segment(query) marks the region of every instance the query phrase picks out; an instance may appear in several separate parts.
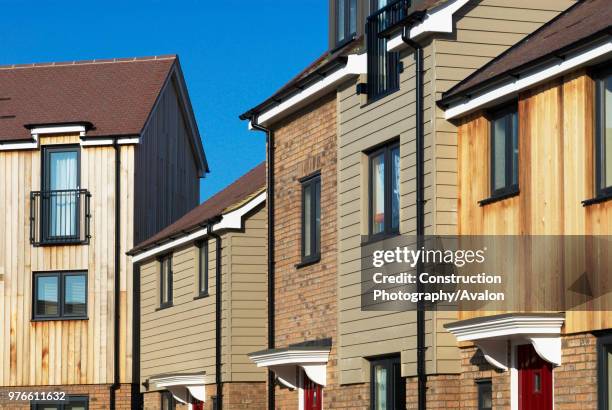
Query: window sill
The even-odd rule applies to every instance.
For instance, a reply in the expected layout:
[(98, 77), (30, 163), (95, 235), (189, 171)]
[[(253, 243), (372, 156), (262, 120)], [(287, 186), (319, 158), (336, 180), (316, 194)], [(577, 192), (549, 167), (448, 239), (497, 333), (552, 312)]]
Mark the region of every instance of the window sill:
[(602, 203), (607, 201), (612, 200), (612, 193), (603, 193), (598, 196), (597, 197), (582, 201), (582, 205), (585, 207), (591, 205)]
[(368, 237), (363, 240), (362, 241), (361, 245), (364, 246), (370, 245), (375, 243), (390, 239), (397, 237), (401, 235), (399, 232), (392, 232), (394, 233), (381, 234), (375, 235), (377, 236), (372, 236)]
[(301, 262), (295, 265), (295, 268), (298, 269), (315, 264), (319, 262), (320, 262), (320, 254), (315, 256), (305, 259)]
[(209, 297), (210, 296), (208, 292), (204, 293), (201, 293), (193, 298), (193, 300), (197, 300)]
[(61, 317), (45, 318), (39, 317), (37, 318), (33, 318), (32, 317), (31, 322), (40, 322), (59, 321), (85, 321), (89, 320), (88, 317)]
[(513, 191), (503, 194), (484, 199), (478, 202), (478, 203), (481, 207), (493, 203), (514, 197), (519, 195), (520, 194), (520, 190), (516, 189), (518, 190)]
[(167, 305), (163, 305), (157, 308), (156, 307), (156, 311), (159, 311), (167, 309), (173, 307), (173, 304), (165, 304)]

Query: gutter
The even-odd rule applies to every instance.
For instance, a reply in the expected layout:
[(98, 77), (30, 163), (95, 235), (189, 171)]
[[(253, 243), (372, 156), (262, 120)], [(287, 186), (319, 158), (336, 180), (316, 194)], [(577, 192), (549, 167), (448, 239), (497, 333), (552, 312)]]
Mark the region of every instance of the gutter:
[(116, 392), (120, 387), (120, 321), (120, 244), (121, 214), (120, 209), (121, 177), (120, 173), (121, 169), (120, 146), (116, 137), (113, 146), (115, 153), (115, 244), (114, 267), (114, 334), (113, 347), (114, 353), (113, 358), (114, 362), (113, 369), (113, 383), (110, 387), (110, 409), (115, 410), (116, 406)]
[[(272, 130), (263, 126), (258, 124), (258, 120), (256, 115), (252, 115), (248, 118), (253, 130), (261, 131), (266, 133), (267, 159), (267, 192), (266, 196), (267, 206), (267, 230), (268, 242), (267, 244), (268, 256), (267, 266), (268, 270), (268, 304), (267, 308), (268, 312), (268, 349), (273, 349), (275, 345), (275, 324), (274, 320), (275, 302), (275, 293), (274, 248), (275, 244), (274, 235), (274, 134)], [(275, 379), (273, 371), (268, 369), (268, 410), (275, 410)]]
[(209, 222), (207, 229), (210, 238), (216, 239), (216, 248), (215, 252), (216, 256), (215, 265), (215, 284), (216, 288), (215, 293), (215, 374), (217, 410), (223, 410), (222, 373), (222, 327), (221, 329), (222, 321), (222, 241), (220, 236), (212, 231), (214, 222)]
[[(417, 250), (424, 246), (425, 224), (425, 215), (424, 206), (425, 202), (424, 193), (424, 135), (423, 112), (424, 107), (423, 92), (424, 85), (423, 50), (421, 45), (411, 39), (408, 26), (404, 26), (402, 33), (402, 41), (414, 50), (416, 62), (416, 98), (416, 198)], [(417, 367), (418, 389), (418, 410), (426, 410), (427, 375), (425, 365), (425, 353), (427, 348), (425, 345), (425, 317), (424, 302), (420, 300), (417, 303)], [(424, 269), (423, 263), (420, 259), (417, 264), (417, 276), (421, 274)], [(417, 281), (417, 292), (423, 292), (423, 284)]]

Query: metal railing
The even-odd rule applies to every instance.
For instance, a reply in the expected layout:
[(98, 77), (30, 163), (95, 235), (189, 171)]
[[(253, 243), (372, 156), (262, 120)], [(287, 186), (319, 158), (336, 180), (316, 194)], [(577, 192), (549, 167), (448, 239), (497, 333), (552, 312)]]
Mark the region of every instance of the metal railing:
[(368, 58), (368, 70), (367, 91), (368, 99), (371, 100), (382, 96), (390, 92), (399, 88), (399, 74), (400, 68), (399, 53), (395, 52), (387, 52), (387, 39), (380, 34), (407, 18), (409, 8), (411, 4), (411, 0), (399, 0), (389, 4), (373, 13), (367, 18), (366, 27)]
[(33, 246), (76, 244), (87, 244), (90, 238), (90, 222), (91, 216), (90, 203), (91, 193), (85, 189), (68, 189), (66, 190), (38, 191), (32, 191), (30, 195), (30, 241)]

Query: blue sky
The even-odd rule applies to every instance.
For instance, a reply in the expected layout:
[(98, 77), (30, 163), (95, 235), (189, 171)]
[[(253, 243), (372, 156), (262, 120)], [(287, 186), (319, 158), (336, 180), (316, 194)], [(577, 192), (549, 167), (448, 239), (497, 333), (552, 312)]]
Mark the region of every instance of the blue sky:
[(263, 133), (249, 132), (246, 123), (239, 120), (238, 115), (260, 102), (300, 71), (327, 48), (327, 0), (272, 0), (132, 1), (47, 1), (33, 2), (0, 0), (1, 11), (0, 16), (0, 65), (8, 64), (151, 55), (175, 53), (179, 54), (203, 140), (211, 171), (201, 182), (201, 199), (204, 200), (265, 159), (265, 137)]

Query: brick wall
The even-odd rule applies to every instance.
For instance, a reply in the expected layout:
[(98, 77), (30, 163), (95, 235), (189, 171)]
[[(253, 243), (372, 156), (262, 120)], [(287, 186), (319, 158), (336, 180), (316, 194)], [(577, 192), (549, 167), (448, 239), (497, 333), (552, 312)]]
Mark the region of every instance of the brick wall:
[(510, 378), (509, 373), (495, 368), (486, 361), (481, 351), (471, 344), (466, 344), (461, 346), (461, 364), (462, 372), (459, 376), (458, 382), (459, 386), (459, 398), (462, 409), (476, 409), (478, 396), (476, 380), (490, 378), (492, 382), (492, 387), (493, 407), (496, 409), (510, 409)]
[[(65, 386), (46, 386), (0, 387), (0, 409), (21, 410), (30, 410), (30, 403), (23, 401), (16, 402), (9, 400), (9, 392), (64, 392), (68, 395), (89, 396), (89, 410), (108, 410), (110, 407), (110, 385), (67, 385)], [(116, 393), (116, 410), (129, 410), (133, 408), (132, 405), (131, 385), (124, 383)]]
[[(427, 381), (427, 387), (426, 400), (428, 409), (460, 409), (459, 394), (460, 387), (458, 375), (429, 375)], [(418, 379), (415, 377), (406, 378), (406, 409), (418, 409)]]
[[(245, 409), (254, 410), (265, 410), (267, 406), (266, 390), (266, 386), (264, 382), (251, 382), (247, 383), (223, 383), (223, 408), (227, 410), (241, 410)], [(161, 393), (156, 391), (143, 394), (144, 410), (160, 410), (161, 400)], [(206, 385), (206, 400), (204, 406), (204, 410), (212, 410), (212, 397), (216, 395), (216, 384)], [(187, 410), (188, 406), (177, 403), (176, 410)]]

